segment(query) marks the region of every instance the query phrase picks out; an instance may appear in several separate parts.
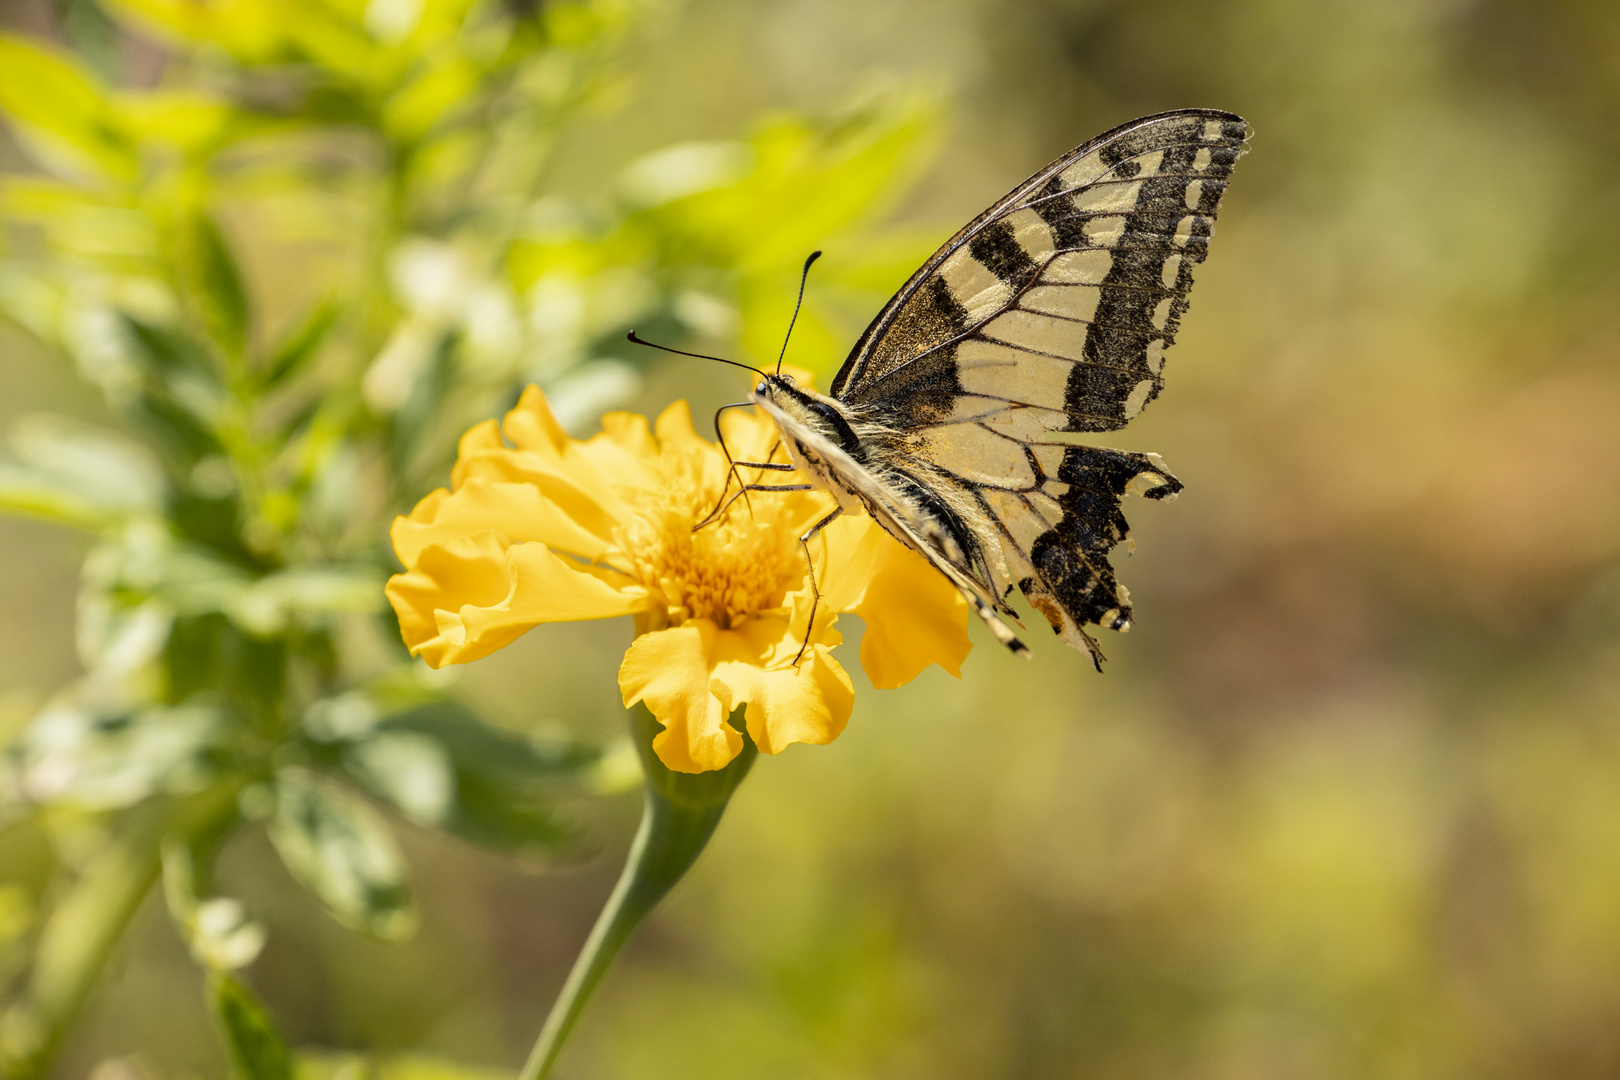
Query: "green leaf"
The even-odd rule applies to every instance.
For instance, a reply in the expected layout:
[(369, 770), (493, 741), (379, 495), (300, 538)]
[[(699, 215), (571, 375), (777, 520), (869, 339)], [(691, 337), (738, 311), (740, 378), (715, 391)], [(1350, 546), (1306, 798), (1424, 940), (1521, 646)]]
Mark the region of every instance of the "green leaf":
[(294, 1074), (291, 1055), (268, 1010), (244, 984), (227, 975), (216, 974), (210, 978), (210, 994), (213, 1014), (224, 1037), (233, 1067), (241, 1080), (292, 1080)]
[(299, 372), (308, 360), (314, 357), (336, 324), (341, 308), (335, 300), (328, 299), (321, 302), (273, 348), (258, 380), (261, 387), (267, 389), (274, 388)]
[(188, 336), (172, 328), (147, 321), (120, 311), (119, 320), (135, 344), (138, 358), (145, 360), (150, 369), (166, 375), (187, 371), (213, 377), (214, 369), (205, 350)]
[(334, 917), (347, 926), (385, 940), (401, 940), (414, 932), (416, 922), (402, 856), (386, 823), (372, 807), (348, 789), (306, 768), (285, 768), (275, 776), (275, 806), (268, 833), (288, 870), (316, 895)]
[(298, 619), (309, 621), (337, 612), (377, 612), (387, 607), (384, 589), (386, 575), (377, 567), (365, 564), (305, 564), (264, 576), (256, 581), (226, 609), (236, 622), (252, 632), (268, 634), (278, 632), (291, 621)]
[(241, 358), (246, 346), (250, 312), (248, 299), (237, 264), (217, 224), (204, 212), (185, 214), (176, 227), (175, 254), (177, 277), (192, 295), (208, 333), (229, 357)]
[(156, 707), (130, 713), (105, 714), (65, 702), (45, 708), (25, 731), (14, 752), (21, 766), (19, 782), (31, 802), (72, 805), (85, 810), (107, 810), (130, 806), (157, 792), (184, 794), (202, 790), (211, 776), (210, 756), (225, 738), (224, 717), (218, 710), (202, 706)]
[(135, 155), (110, 126), (105, 95), (95, 78), (72, 58), (42, 44), (11, 35), (0, 35), (0, 110), (11, 119), (21, 137), (43, 163), (76, 178), (85, 176), (129, 182), (134, 180), (138, 171)]
[(144, 448), (114, 432), (58, 417), (37, 414), (19, 421), (10, 438), (18, 461), (0, 461), (0, 509), (83, 527), (94, 528), (124, 520), (136, 514), (155, 513), (161, 507), (164, 490), (162, 474)]
[(98, 529), (117, 519), (100, 506), (80, 493), (35, 470), (0, 460), (0, 511), (83, 529)]
[(221, 142), (237, 116), (229, 102), (212, 94), (187, 89), (165, 89), (139, 92), (130, 91), (113, 95), (112, 103), (119, 125), (138, 141), (170, 145), (191, 153), (204, 152)]
[(516, 1072), (468, 1066), (460, 1063), (418, 1054), (410, 1054), (377, 1058), (357, 1054), (301, 1051), (297, 1056), (297, 1080), (351, 1080), (360, 1076), (368, 1080), (513, 1080)]
[(358, 779), (371, 791), (388, 801), (413, 823), (426, 827), (442, 827), (452, 818), (457, 784), (448, 755), (437, 741), (427, 736), (405, 732), (380, 731), (354, 744), (344, 755), (345, 770)]
[(469, 841), (499, 851), (533, 857), (566, 855), (578, 846), (581, 828), (554, 805), (557, 793), (582, 780), (601, 756), (595, 748), (569, 741), (542, 742), (481, 723), (469, 709), (454, 702), (438, 702), (387, 718), (378, 726), (381, 732), (413, 732), (432, 737), (444, 748), (455, 771), (455, 799), (446, 828)]

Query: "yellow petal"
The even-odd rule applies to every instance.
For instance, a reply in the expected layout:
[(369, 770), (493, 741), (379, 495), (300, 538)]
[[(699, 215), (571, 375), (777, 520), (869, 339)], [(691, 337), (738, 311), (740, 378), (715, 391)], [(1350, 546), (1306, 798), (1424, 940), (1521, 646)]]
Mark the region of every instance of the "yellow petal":
[(726, 722), (728, 711), (709, 689), (711, 655), (718, 629), (709, 620), (697, 619), (679, 627), (651, 632), (635, 638), (621, 665), (619, 679), (625, 706), (642, 701), (665, 729), (653, 739), (653, 750), (669, 769), (681, 772), (701, 772), (723, 768), (742, 750), (742, 736)]
[[(844, 730), (852, 709), (854, 697), (851, 681), (824, 644), (813, 644), (796, 666), (791, 661), (799, 646), (785, 622), (774, 619), (751, 619), (736, 629), (719, 633), (710, 690), (727, 711), (746, 702), (745, 720), (751, 738), (762, 752), (773, 754), (794, 743), (827, 744)], [(767, 667), (785, 653), (787, 666)]]
[(586, 529), (565, 513), (558, 503), (545, 497), (537, 484), (493, 481), (482, 476), (472, 476), (453, 493), (436, 492), (422, 501), (409, 517), (396, 518), (390, 535), (397, 555), (406, 566), (412, 566), (423, 548), (459, 536), (491, 531), (505, 535), (512, 543), (538, 541), (552, 549), (592, 560), (601, 559), (611, 548), (610, 540)]
[(571, 440), (552, 413), (542, 391), (538, 386), (530, 385), (524, 389), (516, 406), (502, 420), (502, 431), (517, 448), (561, 460)]
[(504, 535), (491, 531), (454, 538), (422, 548), (409, 572), (391, 578), (386, 592), (398, 615), (406, 644), (433, 667), (475, 660), (505, 645), (538, 623), (603, 618), (638, 612), (646, 607), (645, 591), (613, 573), (559, 557), (537, 543), (508, 544)]
[(836, 610), (858, 614), (866, 625), (860, 652), (861, 664), (875, 687), (893, 688), (907, 683), (933, 662), (957, 678), (971, 645), (966, 633), (969, 606), (956, 589), (920, 555), (890, 537), (868, 517), (840, 518), (827, 528), (827, 566), (821, 586), (824, 600)]
[(497, 421), (490, 420), (479, 423), (467, 431), (458, 441), (457, 460), (452, 470), (452, 488), (460, 487), (470, 475), (491, 475), (497, 479), (509, 479), (498, 468), (493, 473), (487, 468), (479, 468), (487, 460), (501, 461), (512, 452), (502, 439)]
[(660, 449), (665, 450), (676, 448), (684, 450), (694, 450), (709, 454), (713, 453), (714, 445), (698, 436), (692, 421), (689, 404), (684, 400), (677, 400), (666, 407), (656, 420), (654, 430)]

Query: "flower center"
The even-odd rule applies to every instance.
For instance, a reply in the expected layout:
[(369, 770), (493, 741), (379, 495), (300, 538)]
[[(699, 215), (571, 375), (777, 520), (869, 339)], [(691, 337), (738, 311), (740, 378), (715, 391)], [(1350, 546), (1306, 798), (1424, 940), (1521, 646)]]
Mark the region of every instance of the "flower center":
[(720, 485), (703, 481), (699, 462), (683, 469), (666, 454), (659, 463), (660, 484), (637, 500), (641, 515), (622, 526), (615, 539), (631, 571), (655, 599), (662, 597), (668, 626), (678, 625), (694, 618), (706, 618), (727, 630), (749, 617), (781, 607), (786, 590), (796, 585), (804, 567), (793, 536), (777, 522), (770, 494), (752, 496), (754, 509), (739, 500), (719, 519), (694, 532), (692, 527), (709, 514), (720, 496)]

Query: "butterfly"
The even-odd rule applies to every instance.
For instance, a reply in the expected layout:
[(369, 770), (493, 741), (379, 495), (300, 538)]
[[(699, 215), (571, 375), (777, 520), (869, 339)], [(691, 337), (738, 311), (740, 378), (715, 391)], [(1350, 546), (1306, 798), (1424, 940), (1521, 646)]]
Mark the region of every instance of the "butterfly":
[(749, 491), (825, 489), (838, 505), (800, 538), (815, 581), (808, 541), (841, 513), (867, 513), (897, 540), (921, 554), (959, 590), (1001, 643), (1016, 653), (1029, 652), (1005, 621), (1017, 615), (1007, 602), (1016, 586), (1064, 643), (1088, 653), (1100, 671), (1103, 655), (1087, 624), (1124, 632), (1130, 627), (1131, 604), (1108, 559), (1113, 547), (1130, 538), (1120, 502), (1127, 493), (1168, 502), (1184, 487), (1158, 456), (1054, 440), (1052, 434), (1104, 432), (1122, 428), (1160, 393), (1165, 357), (1188, 305), (1193, 269), (1206, 255), (1219, 201), (1249, 133), (1242, 117), (1215, 110), (1187, 109), (1140, 118), (1099, 136), (1052, 162), (992, 205), (943, 245), (888, 302), (862, 334), (825, 395), (801, 386), (788, 374), (763, 373), (749, 400), (775, 423), (792, 463), (736, 461), (736, 467), (800, 472), (810, 483), (740, 485)]

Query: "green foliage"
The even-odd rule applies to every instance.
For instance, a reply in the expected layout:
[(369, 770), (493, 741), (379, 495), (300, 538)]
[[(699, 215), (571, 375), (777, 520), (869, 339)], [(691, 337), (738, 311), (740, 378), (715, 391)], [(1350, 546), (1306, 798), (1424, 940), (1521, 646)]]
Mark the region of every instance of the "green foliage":
[[(288, 869), (310, 888), (339, 922), (385, 940), (408, 938), (416, 923), (402, 857), (385, 822), (373, 808), (343, 787), (307, 770), (288, 768), (275, 777), (275, 803), (270, 820), (270, 836)], [(406, 772), (401, 783), (421, 782)]]
[(291, 1080), (294, 1075), (291, 1056), (271, 1017), (257, 997), (240, 982), (228, 975), (215, 975), (210, 980), (210, 995), (214, 1013), (225, 1039), (231, 1061), (240, 1080)]
[[(208, 994), (237, 1071), (249, 1078), (290, 1076), (291, 1062), (267, 1012), (237, 976), (265, 941), (246, 901), (206, 894), (214, 856), (238, 829), (264, 827), (289, 871), (342, 924), (389, 941), (412, 932), (411, 882), (389, 816), (523, 858), (552, 862), (576, 849), (580, 833), (560, 801), (589, 792), (599, 750), (567, 741), (541, 742), (495, 728), (441, 690), (401, 651), (384, 598), (387, 520), (444, 480), (458, 434), (506, 406), (524, 381), (543, 382), (564, 422), (580, 423), (634, 387), (646, 356), (627, 356), (621, 336), (633, 326), (742, 342), (756, 356), (774, 355), (803, 255), (837, 234), (864, 228), (906, 175), (934, 119), (925, 100), (878, 97), (829, 118), (771, 117), (747, 141), (678, 146), (643, 157), (598, 194), (570, 199), (545, 190), (551, 153), (564, 127), (600, 98), (619, 43), (646, 11), (638, 0), (562, 0), (532, 5), (443, 0), (108, 0), (77, 22), (159, 43), (162, 73), (155, 85), (120, 86), (106, 41), (63, 44), (0, 36), (0, 114), (38, 169), (0, 176), (0, 313), (59, 352), (104, 397), (110, 419), (100, 427), (43, 415), (22, 420), (0, 458), (0, 508), (88, 533), (77, 638), (85, 674), (10, 735), (0, 760), (0, 821), (89, 822), (56, 852), (53, 881), (31, 896), (35, 962), (0, 969), (13, 982), (0, 1026), (0, 1072), (41, 1076), (161, 861), (170, 912), (208, 976)], [(845, 293), (894, 285), (894, 267), (924, 250), (903, 236), (826, 260), (800, 323), (795, 355), (831, 364), (830, 326)]]

